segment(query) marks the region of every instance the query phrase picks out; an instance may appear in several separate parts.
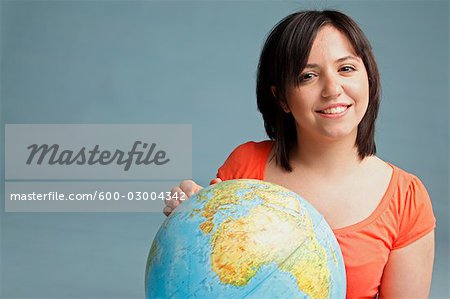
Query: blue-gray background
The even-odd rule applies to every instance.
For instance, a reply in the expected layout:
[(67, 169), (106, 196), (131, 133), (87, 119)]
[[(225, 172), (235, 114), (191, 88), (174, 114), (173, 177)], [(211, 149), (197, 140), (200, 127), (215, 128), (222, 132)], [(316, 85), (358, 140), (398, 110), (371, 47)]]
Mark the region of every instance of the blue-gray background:
[[(1, 139), (4, 143), (4, 123), (80, 123), (193, 124), (193, 178), (202, 184), (206, 184), (233, 148), (244, 141), (264, 139), (263, 125), (255, 103), (255, 73), (260, 49), (266, 34), (275, 23), (290, 12), (305, 8), (333, 8), (342, 10), (357, 20), (372, 42), (382, 76), (383, 98), (377, 130), (378, 153), (380, 157), (418, 175), (426, 185), (432, 198), (437, 219), (437, 251), (431, 298), (447, 298), (449, 291), (448, 221), (449, 193), (449, 6), (448, 1), (305, 2), (194, 2), (20, 1), (2, 1), (1, 6)], [(164, 218), (163, 213), (6, 213), (1, 209), (1, 298), (142, 298), (145, 262), (151, 241)], [(2, 180), (4, 176), (4, 144), (0, 147)]]

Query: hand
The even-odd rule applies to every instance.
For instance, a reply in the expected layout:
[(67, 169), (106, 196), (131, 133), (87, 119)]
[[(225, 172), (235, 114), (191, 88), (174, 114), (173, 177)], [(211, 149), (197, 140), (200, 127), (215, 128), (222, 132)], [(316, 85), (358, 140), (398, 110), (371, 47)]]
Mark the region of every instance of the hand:
[[(175, 208), (185, 200), (192, 196), (194, 194), (200, 191), (203, 187), (197, 184), (191, 180), (183, 180), (179, 185), (172, 188), (171, 193), (171, 198), (165, 201), (165, 207), (163, 213), (167, 216), (169, 216)], [(223, 180), (217, 178), (212, 181), (212, 185), (220, 182)]]

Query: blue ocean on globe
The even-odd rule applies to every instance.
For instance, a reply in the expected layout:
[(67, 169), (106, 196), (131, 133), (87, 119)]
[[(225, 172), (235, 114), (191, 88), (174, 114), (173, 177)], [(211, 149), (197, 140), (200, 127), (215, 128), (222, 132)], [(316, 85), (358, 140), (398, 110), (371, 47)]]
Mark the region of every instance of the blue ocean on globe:
[(162, 224), (152, 244), (147, 261), (145, 284), (147, 298), (337, 298), (346, 298), (346, 279), (343, 258), (337, 240), (322, 215), (296, 193), (277, 185), (257, 180), (229, 180), (205, 188), (178, 207)]

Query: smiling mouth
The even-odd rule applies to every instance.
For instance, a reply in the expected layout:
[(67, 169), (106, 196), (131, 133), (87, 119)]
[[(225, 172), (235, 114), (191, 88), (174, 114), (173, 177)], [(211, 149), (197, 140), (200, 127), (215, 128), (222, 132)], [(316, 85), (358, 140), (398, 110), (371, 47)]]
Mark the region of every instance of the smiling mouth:
[(346, 105), (348, 106), (342, 106), (330, 108), (322, 110), (316, 111), (317, 112), (323, 114), (331, 115), (336, 114), (340, 114), (346, 111), (351, 105)]

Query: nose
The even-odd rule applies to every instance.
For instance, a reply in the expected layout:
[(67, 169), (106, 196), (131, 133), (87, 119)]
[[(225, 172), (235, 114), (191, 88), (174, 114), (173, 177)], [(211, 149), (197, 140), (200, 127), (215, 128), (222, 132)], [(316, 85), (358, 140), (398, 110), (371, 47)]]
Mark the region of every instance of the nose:
[(323, 76), (324, 80), (323, 86), (321, 94), (322, 97), (328, 99), (333, 99), (339, 97), (343, 91), (342, 85), (337, 77), (337, 75), (333, 74), (326, 74)]

